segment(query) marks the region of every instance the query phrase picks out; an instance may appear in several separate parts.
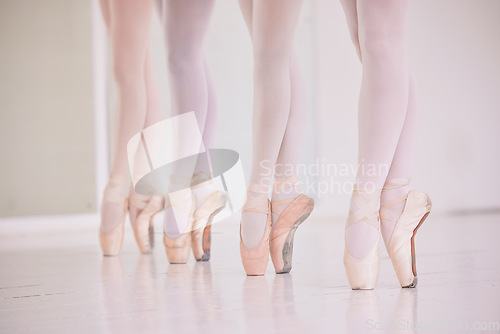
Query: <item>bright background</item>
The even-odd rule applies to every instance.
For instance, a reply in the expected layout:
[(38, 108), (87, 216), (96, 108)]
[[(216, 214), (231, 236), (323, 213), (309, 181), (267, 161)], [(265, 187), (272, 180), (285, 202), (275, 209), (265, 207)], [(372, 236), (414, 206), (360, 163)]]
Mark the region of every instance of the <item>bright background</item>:
[[(2, 0), (0, 4), (0, 185), (0, 235), (34, 229), (71, 228), (98, 224), (98, 205), (108, 172), (110, 126), (115, 94), (110, 75), (105, 32), (96, 0), (39, 0)], [(500, 2), (493, 0), (420, 0), (411, 2), (409, 18), (409, 43), (410, 57), (420, 96), (420, 122), (416, 164), (413, 186), (432, 195), (435, 213), (458, 214), (500, 211), (499, 143), (500, 105)], [(318, 160), (323, 164), (355, 165), (357, 140), (356, 111), (360, 80), (360, 66), (349, 38), (342, 10), (338, 1), (322, 0), (306, 0), (296, 38), (296, 47), (308, 87), (310, 110), (303, 162), (309, 166)], [(219, 96), (219, 122), (217, 132), (217, 146), (238, 151), (248, 176), (251, 150), (252, 66), (250, 41), (236, 0), (218, 0), (207, 43), (207, 54)], [(169, 99), (161, 27), (156, 16), (152, 25), (151, 41), (156, 78), (163, 96), (166, 112)], [(317, 197), (316, 214), (341, 222), (347, 212), (349, 193), (333, 191)], [(354, 175), (333, 179), (343, 183), (352, 182)], [(328, 177), (321, 176), (308, 181), (330, 181)], [(81, 217), (70, 223), (67, 218)]]

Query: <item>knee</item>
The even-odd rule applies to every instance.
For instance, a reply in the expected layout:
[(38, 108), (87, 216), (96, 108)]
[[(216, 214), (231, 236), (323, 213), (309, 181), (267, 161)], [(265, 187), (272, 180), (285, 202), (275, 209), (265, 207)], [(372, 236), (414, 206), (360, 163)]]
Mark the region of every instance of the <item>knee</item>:
[(378, 32), (376, 28), (369, 31), (362, 32), (359, 39), (359, 44), (360, 52), (362, 55), (363, 60), (382, 61), (386, 61), (389, 59), (403, 55), (405, 51), (405, 42), (403, 38), (397, 34), (392, 35), (384, 33)]
[(281, 67), (289, 67), (291, 54), (291, 49), (275, 47), (266, 47), (254, 46), (253, 57), (254, 55), (254, 65), (256, 69), (271, 69), (275, 70)]
[(168, 65), (169, 70), (173, 75), (185, 73), (192, 70), (203, 64), (203, 56), (201, 50), (181, 50), (173, 48), (174, 49), (169, 50), (167, 55)]
[(117, 84), (120, 88), (124, 88), (132, 86), (140, 82), (143, 77), (144, 73), (144, 69), (139, 62), (131, 61), (133, 60), (126, 59), (120, 58), (122, 59), (115, 59), (113, 63), (113, 73)]

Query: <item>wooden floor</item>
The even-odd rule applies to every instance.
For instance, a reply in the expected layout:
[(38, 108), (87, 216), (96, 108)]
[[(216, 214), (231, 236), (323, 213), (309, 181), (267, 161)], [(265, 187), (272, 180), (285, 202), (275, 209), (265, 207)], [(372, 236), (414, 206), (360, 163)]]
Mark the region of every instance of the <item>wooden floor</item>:
[(377, 288), (372, 291), (352, 291), (347, 283), (342, 262), (343, 244), (343, 223), (323, 220), (313, 216), (301, 226), (296, 234), (293, 271), (289, 274), (275, 275), (270, 264), (265, 277), (246, 277), (239, 259), (238, 224), (233, 221), (214, 225), (212, 257), (211, 262), (197, 263), (192, 258), (187, 265), (168, 265), (161, 240), (161, 234), (156, 235), (157, 246), (152, 255), (139, 255), (129, 227), (121, 256), (103, 259), (97, 245), (96, 231), (90, 229), (70, 234), (31, 235), (3, 240), (0, 247), (0, 333), (216, 333), (384, 333), (500, 333), (500, 215), (442, 216), (431, 214), (419, 231), (416, 241), (419, 278), (419, 286), (415, 289), (400, 289), (385, 248), (381, 253), (381, 270)]

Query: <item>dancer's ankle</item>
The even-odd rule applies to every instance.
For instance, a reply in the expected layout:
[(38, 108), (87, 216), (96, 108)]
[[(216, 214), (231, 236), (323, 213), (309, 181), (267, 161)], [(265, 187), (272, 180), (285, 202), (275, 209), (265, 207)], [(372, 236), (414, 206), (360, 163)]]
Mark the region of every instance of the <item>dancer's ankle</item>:
[(275, 224), (280, 215), (288, 206), (292, 202), (286, 202), (279, 205), (275, 203), (281, 201), (295, 198), (301, 194), (302, 192), (298, 176), (280, 176), (274, 178), (273, 190), (272, 195), (272, 202), (275, 202), (273, 206), (272, 215), (273, 225)]
[(403, 210), (406, 203), (405, 197), (411, 189), (409, 178), (391, 178), (386, 181), (382, 190), (381, 199), (381, 206), (380, 215), (382, 235), (387, 248), (388, 245), (397, 221)]
[(269, 205), (268, 193), (269, 185), (260, 183), (249, 183), (247, 190), (247, 199), (242, 209), (241, 228), (241, 235), (244, 245), (249, 248), (255, 248), (260, 242), (265, 230), (268, 217)]

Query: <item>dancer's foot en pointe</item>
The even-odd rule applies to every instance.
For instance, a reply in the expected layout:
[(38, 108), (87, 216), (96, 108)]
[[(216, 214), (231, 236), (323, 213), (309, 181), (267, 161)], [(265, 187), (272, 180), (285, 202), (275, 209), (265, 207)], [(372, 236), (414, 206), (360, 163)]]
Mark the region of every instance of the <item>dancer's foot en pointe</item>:
[(348, 219), (346, 224), (345, 235), (344, 265), (350, 286), (353, 290), (364, 289), (374, 289), (378, 278), (380, 261), (379, 256), (380, 225), (379, 218), (380, 190), (368, 191), (355, 184), (353, 192)]
[(226, 199), (224, 192), (216, 190), (209, 175), (202, 173), (198, 173), (193, 176), (191, 184), (191, 190), (193, 194), (195, 202), (195, 208), (193, 220), (193, 229), (191, 232), (191, 244), (194, 257), (198, 261), (207, 261), (210, 259), (211, 241), (211, 224), (215, 216), (225, 207)]
[(242, 210), (242, 221), (240, 227), (240, 253), (243, 266), (248, 276), (255, 276), (264, 275), (269, 259), (269, 239), (272, 226), (271, 207), (271, 203), (268, 198), (268, 186), (260, 184), (250, 183), (247, 190), (247, 200)]
[(164, 196), (146, 196), (138, 193), (131, 187), (129, 198), (129, 215), (133, 230), (136, 242), (141, 253), (146, 254), (151, 253), (154, 246), (154, 234), (153, 217), (164, 208)]
[(164, 236), (163, 240), (168, 260), (172, 264), (180, 264), (187, 263), (191, 248), (191, 232), (193, 224), (193, 215), (195, 207), (195, 201), (191, 189), (188, 187), (173, 192), (169, 192), (165, 200), (164, 231)]
[(122, 246), (124, 234), (124, 225), (128, 208), (128, 176), (116, 175), (111, 175), (105, 189), (101, 209), (101, 223), (99, 231), (99, 236), (100, 244), (103, 255), (108, 256), (115, 256), (119, 254)]
[(270, 239), (270, 251), (271, 257), (276, 273), (287, 273), (291, 271), (292, 267), (292, 261), (294, 234), (299, 225), (308, 218), (314, 207), (314, 200), (306, 195), (297, 192), (298, 178), (295, 177), (291, 178), (274, 178), (273, 197), (271, 205), (273, 220), (273, 226)]
[[(404, 288), (412, 288), (416, 287), (418, 282), (417, 275), (414, 239), (418, 229), (425, 220), (430, 212), (432, 205), (430, 198), (427, 194), (419, 191), (411, 190), (386, 202), (380, 207), (380, 216), (382, 221), (382, 225), (393, 226), (392, 233), (387, 232), (383, 235), (386, 246), (400, 284)], [(395, 193), (408, 186), (410, 180), (406, 179), (389, 179), (385, 184), (382, 193), (383, 198)]]

